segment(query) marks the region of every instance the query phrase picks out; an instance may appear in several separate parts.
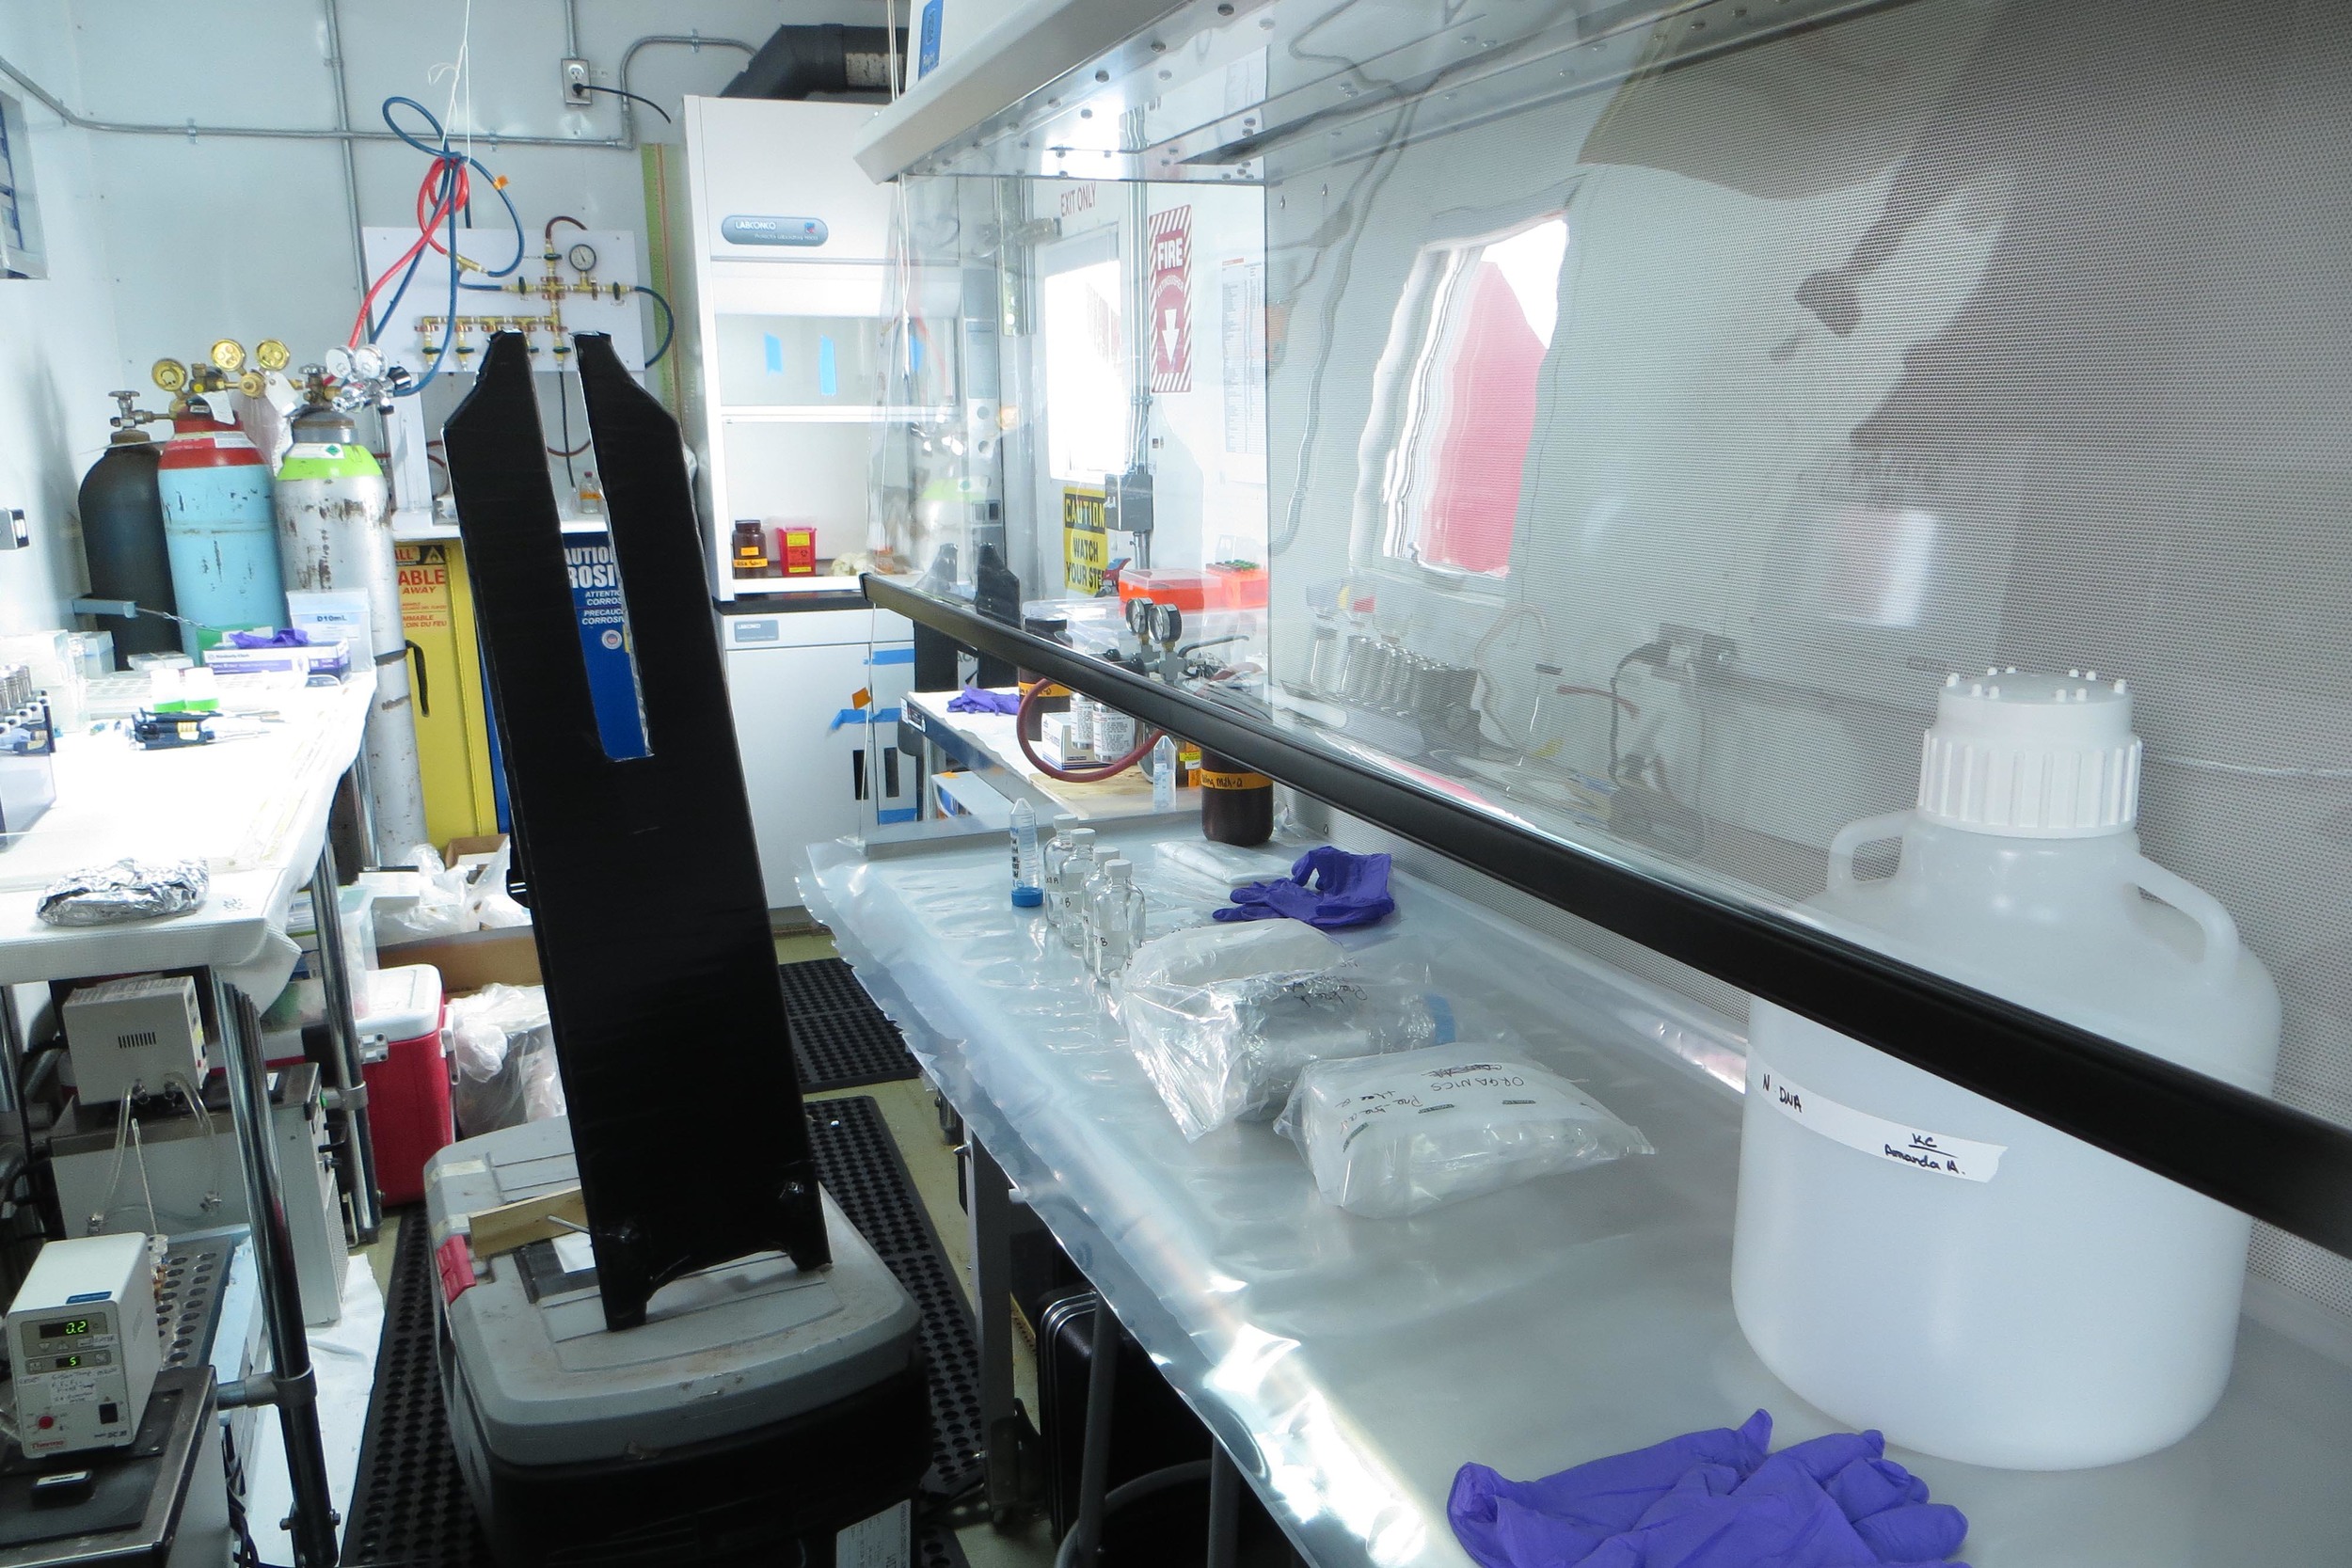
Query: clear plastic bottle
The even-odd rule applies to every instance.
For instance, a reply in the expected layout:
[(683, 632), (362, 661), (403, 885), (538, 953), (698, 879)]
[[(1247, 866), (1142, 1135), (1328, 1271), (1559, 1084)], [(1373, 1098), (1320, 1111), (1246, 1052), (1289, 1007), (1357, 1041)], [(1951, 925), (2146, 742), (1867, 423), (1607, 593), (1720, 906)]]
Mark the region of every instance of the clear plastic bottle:
[(1173, 738), (1163, 734), (1155, 743), (1150, 756), (1152, 783), (1152, 809), (1155, 814), (1166, 814), (1174, 811), (1176, 799), (1177, 752)]
[(1082, 866), (1074, 865), (1065, 872), (1071, 894), (1070, 918), (1062, 929), (1064, 937), (1091, 971), (1094, 950), (1094, 935), (1092, 927), (1093, 897), (1104, 879), (1104, 870), (1111, 863), (1123, 860), (1116, 847), (1097, 843), (1092, 846), (1090, 859)]
[(1143, 892), (1133, 884), (1133, 865), (1121, 858), (1107, 862), (1089, 884), (1088, 925), (1091, 941), (1089, 967), (1098, 978), (1108, 980), (1120, 975), (1142, 940), (1146, 909)]
[(1073, 836), (1072, 817), (1065, 816), (1057, 818), (1055, 835), (1041, 847), (1040, 864), (1040, 884), (1046, 894), (1049, 906), (1051, 891), (1061, 863), (1076, 841)]
[(1010, 812), (1010, 831), (1013, 878), (1010, 897), (1011, 903), (1018, 908), (1038, 908), (1043, 900), (1034, 808), (1026, 800), (1015, 801)]
[(1085, 917), (1086, 882), (1096, 867), (1092, 845), (1080, 844), (1064, 860), (1055, 886), (1048, 894), (1052, 924), (1064, 942), (1074, 950), (1082, 946)]
[[(1732, 1275), (1736, 1316), (1757, 1355), (1786, 1385), (1833, 1417), (1939, 1458), (2008, 1468), (2059, 1469), (2118, 1464), (2176, 1442), (2211, 1412), (2228, 1381), (2237, 1329), (2250, 1222), (2241, 1213), (1906, 1063), (1760, 1000), (1753, 1007)], [(1918, 809), (1851, 824), (1832, 842), (1827, 891), (1807, 907), (1827, 927), (1903, 959), (2256, 1093), (2269, 1092), (2281, 1012), (2272, 981), (2218, 901), (2139, 853), (2136, 823), (2140, 751), (2123, 682), (2007, 672), (1947, 683), (1924, 750)], [(1865, 880), (1853, 869), (1862, 847), (1899, 836), (1902, 852), (1892, 876)]]
[(1094, 830), (1074, 827), (1057, 836), (1055, 852), (1049, 854), (1044, 886), (1049, 921), (1058, 930), (1064, 930), (1073, 919), (1085, 877), (1091, 869)]

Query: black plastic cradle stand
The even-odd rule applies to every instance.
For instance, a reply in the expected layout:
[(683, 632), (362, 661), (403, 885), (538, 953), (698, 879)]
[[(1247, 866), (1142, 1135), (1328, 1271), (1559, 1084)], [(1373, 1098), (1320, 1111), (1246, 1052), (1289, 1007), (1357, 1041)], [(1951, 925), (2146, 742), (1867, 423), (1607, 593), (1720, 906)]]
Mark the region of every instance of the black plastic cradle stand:
[(594, 711), (525, 338), (503, 332), (491, 339), (475, 388), (445, 425), (448, 466), (479, 617), (487, 683), (503, 748), (516, 845), (533, 893), (534, 929), (608, 1327), (641, 1324), (651, 1293), (675, 1276), (753, 1253), (781, 1249), (804, 1270), (831, 1260), (725, 686), (720, 642), (678, 425), (621, 365), (604, 335), (580, 335), (578, 369), (605, 495), (648, 754), (618, 760), (607, 755)]

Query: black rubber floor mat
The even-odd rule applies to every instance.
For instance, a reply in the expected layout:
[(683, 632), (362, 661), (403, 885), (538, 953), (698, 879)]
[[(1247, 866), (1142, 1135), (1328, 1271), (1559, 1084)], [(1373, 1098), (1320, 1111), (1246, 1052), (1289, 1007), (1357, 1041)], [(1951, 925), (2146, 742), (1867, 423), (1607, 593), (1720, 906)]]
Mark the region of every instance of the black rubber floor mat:
[(877, 1104), (869, 1098), (856, 1097), (809, 1103), (812, 1148), (825, 1187), (918, 1305), (930, 1372), (934, 1458), (923, 1490), (934, 1498), (952, 1497), (980, 1481), (984, 1442), (979, 1395), (977, 1338), (971, 1309)]
[(915, 1078), (920, 1071), (895, 1025), (879, 1010), (856, 980), (850, 966), (837, 958), (779, 964), (803, 1092), (820, 1092)]
[(437, 1288), (429, 1243), (429, 1225), (421, 1206), (403, 1210), (368, 1415), (353, 1488), (342, 1558), (345, 1564), (417, 1565), (421, 1568), (493, 1568), (494, 1559), (477, 1522), (451, 1444), (436, 1366), (434, 1291)]
[[(344, 1537), (343, 1561), (357, 1568), (494, 1568), (494, 1558), (476, 1520), (450, 1442), (435, 1357), (437, 1279), (422, 1210), (403, 1210), (377, 1366)], [(923, 1488), (930, 1500), (954, 1497), (979, 1480), (981, 1443), (977, 1346), (971, 1312), (878, 1108), (871, 1100), (861, 1097), (807, 1104), (813, 1148), (823, 1184), (914, 1298), (922, 1314), (922, 1337), (930, 1362), (935, 1461)], [(926, 1525), (916, 1530), (914, 1568), (965, 1568), (965, 1556), (951, 1530)]]

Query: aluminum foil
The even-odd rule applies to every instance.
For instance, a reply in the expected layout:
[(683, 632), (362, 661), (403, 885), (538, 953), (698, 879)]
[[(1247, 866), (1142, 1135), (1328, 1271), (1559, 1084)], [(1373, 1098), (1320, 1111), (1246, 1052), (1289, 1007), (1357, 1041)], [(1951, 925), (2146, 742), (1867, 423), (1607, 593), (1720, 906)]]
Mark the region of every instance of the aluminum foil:
[(202, 861), (148, 862), (127, 859), (76, 872), (44, 888), (37, 911), (40, 920), (57, 926), (91, 926), (177, 915), (192, 911), (204, 902), (210, 877)]

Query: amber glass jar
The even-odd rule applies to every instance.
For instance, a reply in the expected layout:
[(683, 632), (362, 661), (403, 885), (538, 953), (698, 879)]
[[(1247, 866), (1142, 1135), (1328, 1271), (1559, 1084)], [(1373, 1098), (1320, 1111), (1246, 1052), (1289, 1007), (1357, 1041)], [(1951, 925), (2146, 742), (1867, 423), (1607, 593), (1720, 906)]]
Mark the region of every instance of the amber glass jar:
[(1201, 793), (1201, 819), (1204, 839), (1243, 847), (1262, 845), (1271, 837), (1273, 826), (1273, 783), (1267, 776), (1244, 769), (1227, 758), (1203, 749), (1199, 778)]

